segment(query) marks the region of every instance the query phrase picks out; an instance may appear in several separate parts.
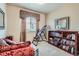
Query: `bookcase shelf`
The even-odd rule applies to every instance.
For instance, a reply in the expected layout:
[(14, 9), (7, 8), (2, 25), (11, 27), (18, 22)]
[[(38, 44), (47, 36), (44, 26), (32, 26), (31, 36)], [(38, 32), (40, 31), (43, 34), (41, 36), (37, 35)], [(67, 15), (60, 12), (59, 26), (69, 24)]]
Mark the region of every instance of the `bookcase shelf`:
[(61, 49), (73, 55), (78, 55), (79, 51), (79, 45), (78, 47), (79, 43), (78, 36), (79, 38), (79, 36), (77, 31), (49, 31), (48, 34), (48, 43), (49, 43), (55, 46), (56, 47)]

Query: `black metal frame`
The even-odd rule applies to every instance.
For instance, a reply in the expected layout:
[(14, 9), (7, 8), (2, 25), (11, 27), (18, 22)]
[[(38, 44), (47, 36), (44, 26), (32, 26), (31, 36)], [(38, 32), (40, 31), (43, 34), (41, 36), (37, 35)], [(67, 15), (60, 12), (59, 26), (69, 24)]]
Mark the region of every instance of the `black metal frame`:
[[(44, 36), (47, 41), (45, 30), (46, 30), (47, 25), (45, 25), (41, 30), (37, 30), (35, 37), (34, 37), (32, 42), (36, 47), (38, 44), (38, 42), (45, 41), (44, 39), (43, 41), (43, 36)], [(41, 37), (42, 40), (40, 40)], [(42, 35), (42, 34), (43, 34), (44, 35)]]

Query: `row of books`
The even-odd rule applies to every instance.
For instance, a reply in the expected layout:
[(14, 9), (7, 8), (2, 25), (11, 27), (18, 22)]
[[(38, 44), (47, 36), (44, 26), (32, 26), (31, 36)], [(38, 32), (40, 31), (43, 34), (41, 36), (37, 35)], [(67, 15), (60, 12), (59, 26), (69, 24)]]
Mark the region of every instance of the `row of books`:
[(62, 44), (63, 45), (67, 45), (74, 46), (75, 44), (75, 42), (73, 41), (68, 40), (64, 39), (56, 38), (50, 38), (50, 40), (53, 44), (58, 45)]
[(62, 34), (61, 34), (57, 32), (51, 32), (50, 35), (53, 36), (62, 37)]
[(63, 49), (73, 54), (74, 54), (75, 50), (75, 48), (70, 46), (63, 45), (62, 48)]
[(75, 42), (73, 41), (68, 40), (64, 39), (62, 39), (61, 42), (63, 45), (67, 45), (74, 46), (75, 44)]
[[(66, 38), (71, 40), (75, 40), (75, 34), (67, 34)], [(51, 32), (50, 35), (53, 36), (62, 37), (63, 35), (61, 33), (55, 32)]]
[(75, 40), (75, 34), (68, 34), (66, 37), (66, 38), (71, 40)]

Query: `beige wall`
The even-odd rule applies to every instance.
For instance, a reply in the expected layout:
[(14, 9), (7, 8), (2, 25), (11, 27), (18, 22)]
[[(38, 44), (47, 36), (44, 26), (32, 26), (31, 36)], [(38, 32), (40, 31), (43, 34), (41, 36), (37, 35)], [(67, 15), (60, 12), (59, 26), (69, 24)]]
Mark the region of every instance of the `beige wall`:
[(70, 30), (72, 30), (77, 31), (75, 30), (79, 31), (79, 4), (63, 4), (61, 7), (49, 13), (46, 18), (46, 22), (50, 27), (51, 30), (55, 30), (55, 24), (54, 26), (55, 19), (61, 18), (62, 17), (69, 16), (70, 18)]
[(4, 38), (6, 35), (6, 27), (7, 29), (6, 24), (7, 26), (6, 22), (7, 24), (6, 19), (6, 4), (2, 3), (0, 3), (0, 7), (3, 11), (5, 14), (5, 29), (1, 30), (0, 28), (0, 38)]
[[(13, 38), (18, 42), (20, 40), (20, 36), (21, 26), (21, 20), (19, 16), (20, 16), (19, 13), (19, 12), (21, 9), (26, 10), (32, 12), (37, 13), (39, 12), (36, 12), (25, 9), (14, 6), (10, 5), (7, 5), (7, 35), (11, 35), (15, 37)], [(45, 15), (41, 13), (39, 13), (40, 15), (40, 23), (39, 21), (40, 25), (39, 23), (40, 29), (44, 24), (45, 26)], [(35, 32), (27, 32), (26, 36), (27, 34), (27, 40), (33, 41), (32, 40), (35, 34)]]
[(12, 6), (7, 6), (7, 35), (11, 35), (15, 37), (13, 38), (17, 40), (15, 41), (19, 41), (20, 37), (19, 39), (20, 33), (20, 23), (19, 12), (20, 8)]

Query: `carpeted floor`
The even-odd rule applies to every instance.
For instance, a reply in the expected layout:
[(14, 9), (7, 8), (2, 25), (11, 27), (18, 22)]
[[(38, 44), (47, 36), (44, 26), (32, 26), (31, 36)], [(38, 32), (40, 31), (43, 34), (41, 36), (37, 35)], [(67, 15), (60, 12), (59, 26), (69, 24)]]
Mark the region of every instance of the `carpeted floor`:
[(72, 55), (62, 50), (51, 45), (46, 42), (39, 42), (38, 46), (37, 46), (39, 49), (39, 56), (72, 56)]

